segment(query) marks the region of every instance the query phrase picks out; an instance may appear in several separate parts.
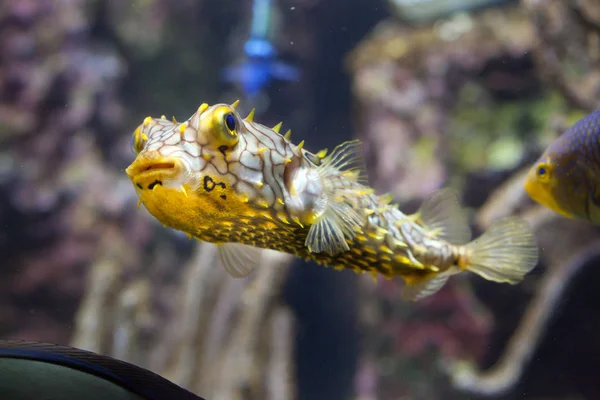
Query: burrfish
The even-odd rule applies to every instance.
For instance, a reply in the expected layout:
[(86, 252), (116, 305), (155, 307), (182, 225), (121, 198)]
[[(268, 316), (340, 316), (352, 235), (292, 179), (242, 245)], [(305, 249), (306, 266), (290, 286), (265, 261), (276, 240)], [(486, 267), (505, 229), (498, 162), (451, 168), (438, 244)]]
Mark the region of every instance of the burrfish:
[(236, 111), (236, 104), (201, 105), (188, 120), (181, 122), (148, 116), (133, 132), (132, 143), (136, 158), (126, 171), (142, 204), (160, 222), (199, 240), (217, 244), (225, 270), (234, 277), (244, 277), (260, 264), (259, 249), (269, 249), (292, 254), (330, 267), (392, 278), (398, 276), (404, 278), (403, 298), (417, 300), (439, 291), (450, 276), (466, 270), (494, 282), (518, 283), (538, 262), (538, 252), (534, 235), (526, 222), (514, 216), (500, 221), (481, 236), (470, 242), (471, 233), (466, 215), (455, 193), (449, 189), (439, 190), (428, 197), (416, 213), (408, 215), (402, 212), (389, 194), (377, 195), (368, 184), (359, 140), (341, 143), (329, 154), (325, 151), (311, 153), (304, 148), (304, 141), (294, 145), (290, 139), (291, 130), (280, 135), (281, 123), (271, 128), (254, 121), (254, 110), (244, 119)]

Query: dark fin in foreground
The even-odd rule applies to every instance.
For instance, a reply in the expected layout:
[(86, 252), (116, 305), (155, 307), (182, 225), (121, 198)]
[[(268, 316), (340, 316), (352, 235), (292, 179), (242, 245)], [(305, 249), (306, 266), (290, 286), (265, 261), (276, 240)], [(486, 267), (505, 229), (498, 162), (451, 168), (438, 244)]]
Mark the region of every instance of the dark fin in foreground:
[[(84, 373), (87, 384), (101, 383), (97, 386), (106, 388), (105, 381), (110, 382), (125, 390), (118, 391), (112, 390), (121, 394), (113, 400), (127, 399), (172, 400), (205, 400), (162, 377), (150, 371), (134, 365), (105, 356), (66, 346), (29, 341), (15, 340), (0, 340), (0, 376), (3, 370), (23, 368), (22, 375), (25, 382), (31, 382), (31, 385), (39, 385), (40, 381), (27, 379), (28, 370), (33, 375), (41, 376), (47, 378), (54, 372), (58, 376), (63, 373), (73, 376), (83, 376), (76, 371)], [(43, 399), (61, 399), (65, 398), (63, 393), (44, 393)], [(3, 374), (0, 378), (0, 388), (6, 385), (10, 390), (12, 382), (1, 381)], [(91, 396), (85, 400), (95, 399), (93, 391)], [(86, 379), (95, 375), (98, 379)], [(55, 366), (66, 367), (62, 370)]]

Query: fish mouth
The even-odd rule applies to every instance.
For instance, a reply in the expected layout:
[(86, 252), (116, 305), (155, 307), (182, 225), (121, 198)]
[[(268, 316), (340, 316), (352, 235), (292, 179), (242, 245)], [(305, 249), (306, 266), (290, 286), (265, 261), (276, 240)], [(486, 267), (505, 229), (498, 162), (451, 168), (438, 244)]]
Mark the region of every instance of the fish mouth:
[(525, 182), (524, 187), (527, 193), (533, 200), (542, 205), (565, 217), (571, 218), (574, 216), (569, 212), (568, 212), (562, 207), (561, 207), (547, 187), (544, 187), (536, 181), (534, 177), (534, 173), (530, 173), (528, 177)]
[(141, 158), (134, 161), (126, 170), (128, 176), (135, 186), (142, 190), (148, 189), (152, 190), (157, 186), (162, 186), (165, 179), (173, 178), (178, 172), (178, 165), (175, 161), (161, 160), (157, 160), (153, 161)]
[(149, 165), (139, 172), (142, 173), (150, 171), (163, 170), (167, 170), (174, 169), (175, 167), (175, 163), (171, 162), (159, 162), (161, 163), (157, 163)]

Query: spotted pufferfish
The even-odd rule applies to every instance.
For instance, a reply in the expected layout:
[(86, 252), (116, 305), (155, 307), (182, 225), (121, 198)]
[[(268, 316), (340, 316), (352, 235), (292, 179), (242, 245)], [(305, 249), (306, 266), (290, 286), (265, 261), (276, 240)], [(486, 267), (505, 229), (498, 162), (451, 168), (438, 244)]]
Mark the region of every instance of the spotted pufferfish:
[(254, 110), (244, 119), (237, 113), (235, 104), (201, 105), (189, 119), (181, 123), (161, 118), (147, 117), (133, 133), (132, 144), (136, 157), (126, 171), (134, 186), (140, 201), (156, 219), (166, 226), (183, 232), (199, 240), (216, 244), (225, 269), (233, 277), (246, 277), (260, 262), (260, 249), (269, 249), (292, 254), (339, 270), (348, 269), (360, 273), (380, 274), (389, 279), (399, 275), (405, 282), (402, 298), (417, 301), (438, 291), (452, 275), (468, 270), (490, 281), (517, 284), (538, 262), (538, 252), (534, 235), (526, 222), (516, 217), (509, 217), (499, 221), (480, 237), (470, 242), (471, 233), (466, 215), (460, 206), (457, 195), (451, 189), (441, 189), (429, 196), (415, 214), (404, 214), (388, 195), (376, 195), (366, 182), (359, 141), (353, 140), (338, 145), (328, 156), (326, 151), (312, 153), (304, 149), (304, 142), (292, 144), (289, 132), (280, 135), (281, 122), (272, 129), (253, 121)]

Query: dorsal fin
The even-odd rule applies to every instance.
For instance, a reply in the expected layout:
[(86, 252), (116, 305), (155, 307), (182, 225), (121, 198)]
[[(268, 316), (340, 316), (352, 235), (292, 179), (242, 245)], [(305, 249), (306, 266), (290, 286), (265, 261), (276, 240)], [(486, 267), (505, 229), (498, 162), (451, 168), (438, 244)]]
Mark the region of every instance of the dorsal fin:
[(460, 205), (457, 194), (453, 189), (445, 188), (437, 191), (427, 197), (417, 212), (418, 219), (420, 220), (426, 230), (435, 237), (453, 244), (458, 245), (467, 243), (471, 237), (471, 232), (466, 214)]

